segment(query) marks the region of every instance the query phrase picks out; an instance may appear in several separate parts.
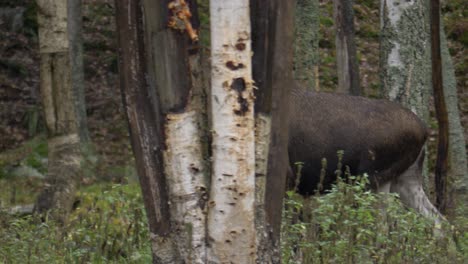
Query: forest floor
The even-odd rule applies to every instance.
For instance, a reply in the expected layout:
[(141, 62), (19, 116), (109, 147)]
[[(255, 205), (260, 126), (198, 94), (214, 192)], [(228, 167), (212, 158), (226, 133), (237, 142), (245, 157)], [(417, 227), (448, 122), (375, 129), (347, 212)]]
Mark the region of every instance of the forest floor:
[[(85, 87), (88, 125), (99, 161), (95, 171), (84, 179), (85, 183), (91, 183), (101, 179), (119, 181), (128, 176), (134, 176), (133, 161), (125, 116), (122, 106), (118, 80), (116, 37), (114, 16), (115, 12), (112, 0), (83, 0)], [(41, 114), (39, 82), (39, 58), (34, 5), (24, 1), (27, 5), (24, 14), (24, 24), (18, 31), (12, 31), (1, 28), (4, 24), (0, 24), (0, 152), (17, 148), (25, 142), (44, 132), (44, 124)], [(365, 95), (374, 97), (378, 94), (379, 84), (379, 16), (378, 5), (375, 1), (357, 0), (355, 7), (357, 47), (360, 64), (361, 82)], [(453, 0), (444, 6), (444, 20), (449, 41), (450, 51), (454, 60), (458, 85), (459, 105), (466, 138), (468, 142), (468, 27), (468, 3), (463, 0)], [(320, 86), (322, 90), (333, 91), (337, 84), (333, 20), (331, 0), (321, 0), (320, 31)], [(432, 123), (430, 143), (435, 145), (437, 133), (436, 127)], [(431, 152), (430, 159), (434, 159), (435, 154)]]

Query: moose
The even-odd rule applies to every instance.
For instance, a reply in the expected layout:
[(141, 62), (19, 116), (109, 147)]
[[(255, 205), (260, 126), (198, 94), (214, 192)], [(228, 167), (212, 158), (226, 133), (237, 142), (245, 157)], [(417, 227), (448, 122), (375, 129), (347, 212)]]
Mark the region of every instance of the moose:
[(392, 192), (397, 193), (404, 204), (409, 207), (413, 208), (424, 216), (432, 218), (438, 223), (444, 218), (435, 207), (431, 204), (422, 187), (422, 166), (424, 158), (424, 146), (428, 133), (424, 123), (412, 112), (396, 103), (385, 100), (373, 99), (349, 95), (308, 92), (297, 86), (292, 91), (290, 98), (290, 114), (288, 155), (290, 164), (289, 176), (298, 174), (296, 162), (302, 162), (300, 173), (300, 180), (297, 187), (300, 194), (307, 195), (313, 194), (317, 190), (320, 179), (323, 158), (327, 158), (326, 176), (321, 183), (326, 190), (336, 179), (335, 171), (338, 163), (337, 150), (343, 150), (344, 154), (341, 160), (342, 165), (349, 167), (351, 175), (360, 175), (367, 172), (372, 190), (379, 192)]

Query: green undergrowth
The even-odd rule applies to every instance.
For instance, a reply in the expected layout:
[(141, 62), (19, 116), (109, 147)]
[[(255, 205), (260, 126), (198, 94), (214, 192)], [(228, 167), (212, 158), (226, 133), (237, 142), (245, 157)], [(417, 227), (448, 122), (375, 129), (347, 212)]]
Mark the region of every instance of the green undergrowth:
[(6, 151), (0, 153), (0, 208), (12, 206), (20, 204), (29, 204), (34, 202), (35, 194), (38, 193), (43, 184), (43, 178), (47, 171), (47, 142), (44, 136), (38, 136), (22, 144), (19, 148)]
[(37, 178), (25, 177), (17, 177), (10, 179), (0, 179), (0, 209), (18, 205), (33, 204), (35, 200), (35, 195), (39, 193), (43, 185), (43, 180)]
[(47, 169), (42, 160), (47, 158), (47, 143), (46, 139), (42, 134), (29, 140), (25, 142), (19, 147), (15, 149), (5, 151), (0, 153), (0, 178), (8, 178), (9, 175), (8, 170), (11, 167), (20, 165), (32, 167), (42, 173), (45, 173)]
[(312, 196), (305, 199), (292, 191), (287, 193), (286, 206), (283, 217), (282, 240), (283, 263), (461, 263), (468, 258), (468, 220), (459, 218), (453, 226), (446, 223), (435, 227), (433, 221), (425, 218), (417, 213), (402, 206), (397, 196), (392, 194), (377, 194), (368, 190), (368, 181), (366, 177), (349, 177), (348, 183), (340, 179), (328, 194), (320, 196)]
[(61, 225), (43, 216), (41, 217), (33, 215), (25, 216), (17, 216), (9, 215), (4, 211), (0, 213), (0, 263), (137, 263), (151, 263), (151, 255), (147, 227), (147, 223), (139, 186), (135, 184), (124, 185), (105, 183), (101, 183), (82, 189), (78, 194), (78, 201), (75, 209), (65, 224)]
[[(440, 227), (435, 227), (432, 222), (403, 207), (395, 195), (376, 194), (369, 191), (367, 178), (351, 177), (348, 183), (340, 179), (328, 194), (305, 199), (293, 192), (288, 192), (283, 220), (282, 239), (283, 263), (461, 263), (468, 258), (468, 223), (466, 219), (459, 219), (450, 226), (445, 224)], [(61, 225), (45, 217), (11, 215), (0, 211), (0, 263), (151, 263), (151, 256), (147, 222), (139, 187), (136, 183), (125, 184), (97, 183), (79, 190), (76, 207), (65, 224)]]

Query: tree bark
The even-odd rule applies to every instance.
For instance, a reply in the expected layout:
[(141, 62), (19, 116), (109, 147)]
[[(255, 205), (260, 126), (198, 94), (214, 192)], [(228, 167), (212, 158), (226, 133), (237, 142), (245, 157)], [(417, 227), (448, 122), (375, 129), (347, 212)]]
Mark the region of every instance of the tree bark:
[(211, 82), (212, 89), (211, 93), (212, 139), (212, 175), (208, 216), (208, 228), (209, 244), (207, 257), (209, 263), (237, 263), (241, 264), (254, 263), (256, 256), (256, 240), (254, 222), (255, 178), (254, 123), (254, 105), (253, 84), (251, 72), (251, 42), (249, 8), (249, 2), (245, 0), (224, 1), (220, 0), (210, 0), (211, 34), (211, 57), (212, 61)]
[(438, 142), (436, 163), (435, 172), (436, 205), (440, 212), (446, 214), (447, 198), (447, 179), (448, 161), (449, 133), (448, 116), (443, 87), (442, 64), (440, 38), (440, 4), (439, 0), (431, 0), (430, 8), (431, 16), (431, 44), (432, 66), (432, 82), (434, 94), (434, 101), (436, 113), (436, 117), (438, 122)]
[(266, 4), (262, 1), (251, 1), (251, 16), (253, 33), (252, 37), (254, 54), (253, 59), (253, 75), (257, 87), (256, 94), (256, 194), (256, 222), (258, 247), (257, 262), (262, 263), (281, 263), (280, 243), (281, 217), (283, 206), (283, 199), (286, 188), (286, 181), (287, 169), (289, 165), (287, 155), (289, 111), (288, 107), (290, 89), (293, 82), (293, 34), (295, 1), (279, 1), (270, 1)]
[[(380, 59), (380, 64), (381, 72), (380, 77), (382, 88), (383, 96), (393, 101), (397, 101), (414, 112), (423, 120), (428, 124), (429, 118), (429, 104), (431, 81), (430, 44), (429, 13), (429, 2), (424, 0), (407, 1), (389, 0), (381, 0), (380, 13), (381, 20)], [(428, 168), (426, 159), (423, 168), (423, 184), (426, 191), (429, 187)]]
[(381, 46), (380, 50), (381, 54), (381, 80), (384, 96), (393, 101), (399, 102), (409, 108), (425, 121), (428, 121), (429, 113), (428, 107), (429, 97), (429, 89), (431, 81), (429, 29), (429, 18), (426, 1), (422, 0), (409, 1), (387, 0), (381, 0)]
[(72, 88), (74, 95), (74, 102), (76, 106), (78, 121), (78, 125), (81, 144), (87, 147), (91, 142), (87, 123), (84, 80), (83, 57), (82, 19), (82, 7), (81, 0), (68, 0), (68, 25), (70, 44), (70, 61), (72, 69), (71, 76), (72, 84)]
[[(205, 101), (200, 94), (203, 88), (200, 56), (200, 49), (197, 43), (191, 41), (197, 39), (192, 28), (198, 28), (198, 20), (196, 12), (196, 1), (171, 1), (168, 6), (167, 1), (157, 1), (143, 0), (142, 5), (144, 14), (145, 50), (146, 57), (148, 86), (153, 107), (161, 111), (162, 118), (158, 121), (164, 130), (164, 149), (163, 154), (164, 172), (167, 185), (171, 223), (174, 241), (177, 245), (181, 261), (185, 263), (206, 263), (206, 221), (207, 171), (205, 167), (206, 146), (202, 146), (202, 128), (207, 128), (203, 115), (206, 111)], [(168, 20), (174, 23), (168, 26)]]
[(153, 263), (175, 263), (179, 261), (176, 248), (171, 236), (170, 220), (168, 198), (163, 170), (161, 150), (164, 148), (161, 127), (158, 126), (158, 122), (161, 118), (151, 105), (150, 97), (147, 87), (147, 80), (145, 76), (146, 68), (143, 44), (142, 17), (139, 1), (123, 0), (116, 0), (116, 15), (119, 44), (119, 56), (120, 86), (129, 125), (130, 137), (135, 158), (149, 224), (153, 255)]
[(354, 14), (353, 7), (354, 1), (350, 0), (334, 0), (334, 16), (336, 31), (335, 43), (336, 43), (337, 72), (338, 78), (338, 85), (337, 92), (355, 95), (360, 95), (361, 91), (359, 79), (359, 67), (354, 36), (355, 36), (354, 23)]
[(294, 29), (295, 34), (294, 41), (294, 78), (302, 84), (306, 89), (319, 91), (319, 77), (318, 73), (319, 61), (319, 0), (297, 0), (295, 9), (296, 11)]
[(76, 38), (77, 31), (74, 24), (78, 18), (70, 9), (80, 4), (71, 0), (67, 1), (38, 0), (39, 45), (41, 60), (41, 93), (48, 135), (48, 171), (46, 187), (39, 196), (36, 203), (35, 210), (39, 212), (44, 212), (52, 209), (56, 212), (54, 216), (60, 221), (65, 220), (67, 214), (72, 207), (73, 197), (81, 174), (80, 127), (79, 116), (76, 102), (84, 98), (78, 99), (74, 89), (74, 82), (80, 70), (78, 61), (75, 56), (80, 52), (70, 42)]
[[(132, 145), (135, 155), (150, 226), (154, 263), (206, 263), (206, 175), (204, 149), (202, 143), (202, 127), (207, 127), (201, 114), (206, 111), (202, 96), (203, 84), (201, 80), (199, 47), (190, 40), (196, 40), (197, 36), (194, 27), (198, 26), (195, 1), (154, 1), (144, 0), (138, 1), (116, 0), (117, 18), (119, 31), (121, 82), (122, 92), (129, 122)], [(195, 17), (190, 12), (194, 10)]]
[[(457, 85), (455, 75), (455, 71), (451, 56), (448, 49), (447, 40), (443, 27), (441, 22), (441, 49), (444, 95), (448, 113), (449, 131), (449, 169), (448, 174), (450, 178), (447, 194), (449, 194), (447, 209), (452, 210), (456, 207), (463, 207), (468, 198), (468, 170), (466, 150), (466, 144), (464, 136), (464, 131), (460, 119), (460, 111), (458, 105)], [(467, 216), (467, 210), (458, 210), (461, 212), (465, 212), (465, 216)]]

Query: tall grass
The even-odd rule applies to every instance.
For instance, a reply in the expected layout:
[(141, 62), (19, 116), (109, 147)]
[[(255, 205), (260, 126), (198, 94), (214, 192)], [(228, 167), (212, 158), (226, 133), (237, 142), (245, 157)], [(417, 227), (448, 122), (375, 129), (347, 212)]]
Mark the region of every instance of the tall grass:
[(304, 198), (292, 191), (287, 193), (286, 208), (284, 212), (282, 232), (282, 245), (283, 263), (464, 263), (468, 258), (468, 235), (467, 231), (468, 223), (466, 219), (459, 222), (459, 226), (455, 227), (445, 223), (441, 226), (435, 226), (432, 221), (421, 216), (417, 213), (404, 207), (395, 194), (377, 194), (368, 190), (368, 177), (356, 177), (350, 176), (346, 182), (340, 178), (327, 195), (321, 196), (317, 195), (308, 198)]
[(98, 184), (79, 192), (80, 203), (67, 222), (62, 226), (44, 216), (32, 215), (22, 217), (9, 215), (4, 211), (0, 212), (0, 263), (137, 263), (151, 263), (151, 256), (146, 217), (138, 185), (120, 185)]
[[(438, 229), (434, 227), (433, 222), (402, 206), (396, 195), (373, 194), (366, 188), (368, 181), (366, 177), (349, 177), (347, 181), (339, 180), (326, 195), (304, 198), (293, 192), (288, 192), (284, 212), (282, 234), (282, 245), (283, 263), (445, 263), (461, 263), (468, 258), (468, 219), (459, 219), (454, 227), (446, 224)], [(14, 216), (0, 210), (0, 263), (152, 263), (146, 215), (143, 206), (140, 190), (137, 184), (122, 185), (118, 184), (100, 183), (83, 189), (78, 194), (80, 202), (66, 223), (62, 226), (43, 216)]]

